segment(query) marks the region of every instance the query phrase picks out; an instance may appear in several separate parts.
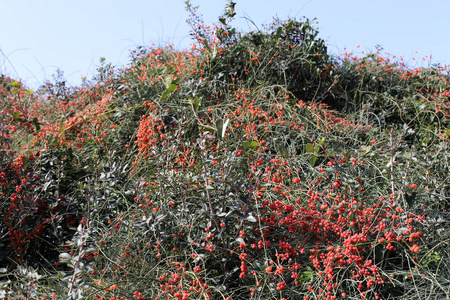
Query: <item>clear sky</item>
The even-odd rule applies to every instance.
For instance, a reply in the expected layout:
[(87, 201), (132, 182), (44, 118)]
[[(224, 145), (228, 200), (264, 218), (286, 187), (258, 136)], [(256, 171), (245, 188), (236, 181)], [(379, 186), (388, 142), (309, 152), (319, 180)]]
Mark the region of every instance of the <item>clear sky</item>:
[[(91, 78), (99, 64), (100, 57), (105, 57), (106, 61), (116, 66), (127, 64), (129, 60), (129, 51), (140, 45), (148, 46), (152, 44), (160, 45), (173, 44), (178, 48), (188, 48), (190, 43), (189, 28), (186, 21), (189, 15), (185, 9), (184, 0), (0, 0), (0, 72), (23, 81), (30, 87), (35, 88), (51, 77), (60, 68), (71, 85), (78, 85), (82, 76)], [(432, 55), (432, 62), (450, 66), (450, 0), (257, 0), (235, 0), (237, 16), (233, 25), (244, 31), (255, 28), (245, 18), (251, 19), (256, 25), (268, 24), (276, 16), (283, 20), (289, 16), (299, 19), (304, 16), (310, 19), (316, 18), (320, 36), (328, 42), (330, 52), (337, 54), (343, 52), (345, 47), (350, 51), (375, 51), (375, 46), (380, 45), (392, 55), (404, 56), (411, 65), (419, 64), (423, 57)], [(191, 0), (192, 5), (198, 5), (206, 23), (217, 22), (217, 17), (222, 14), (227, 0)]]

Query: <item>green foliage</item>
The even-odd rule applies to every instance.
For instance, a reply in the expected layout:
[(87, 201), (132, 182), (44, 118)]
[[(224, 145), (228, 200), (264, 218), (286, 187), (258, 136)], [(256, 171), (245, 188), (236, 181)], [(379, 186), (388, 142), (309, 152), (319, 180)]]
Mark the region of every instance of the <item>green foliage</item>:
[(444, 299), (449, 297), (449, 148), (450, 84), (444, 67), (413, 69), (378, 52), (359, 57), (348, 53), (338, 58), (328, 54), (326, 45), (309, 19), (276, 21), (264, 28), (242, 34), (232, 27), (236, 3), (229, 1), (214, 27), (205, 26), (196, 8), (186, 1), (194, 44), (191, 50), (178, 51), (171, 48), (138, 48), (132, 52), (129, 66), (117, 71), (103, 59), (93, 80), (75, 88), (68, 88), (61, 72), (34, 94), (24, 88), (22, 84), (4, 76), (0, 77), (0, 214), (6, 216), (0, 225), (0, 298), (37, 299), (48, 297), (59, 299), (316, 299)]

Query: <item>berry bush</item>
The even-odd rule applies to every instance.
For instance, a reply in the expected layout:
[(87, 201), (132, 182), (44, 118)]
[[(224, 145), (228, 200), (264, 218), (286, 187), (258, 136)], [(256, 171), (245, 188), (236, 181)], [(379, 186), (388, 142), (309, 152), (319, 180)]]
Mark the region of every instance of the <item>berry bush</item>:
[(61, 73), (36, 91), (27, 90), (22, 83), (3, 75), (0, 79), (0, 214), (0, 295), (1, 299), (392, 299), (446, 299), (450, 297), (449, 214), (449, 149), (450, 78), (446, 67), (413, 68), (379, 49), (373, 53), (331, 55), (310, 19), (276, 21), (261, 30), (243, 33), (232, 27), (235, 3), (229, 0), (217, 24), (205, 25), (196, 8), (186, 1), (193, 41), (191, 49), (177, 50), (173, 47), (140, 47), (131, 53), (129, 65), (117, 70), (103, 61), (94, 79), (77, 87), (67, 87)]

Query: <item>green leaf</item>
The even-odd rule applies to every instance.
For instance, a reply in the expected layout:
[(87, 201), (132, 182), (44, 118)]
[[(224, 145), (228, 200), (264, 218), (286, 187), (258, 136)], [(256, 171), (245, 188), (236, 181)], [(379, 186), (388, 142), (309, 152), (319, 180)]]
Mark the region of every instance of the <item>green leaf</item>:
[(372, 151), (372, 146), (361, 146), (361, 154), (362, 156), (366, 156), (368, 154)]
[(22, 158), (23, 166), (24, 170), (25, 168), (26, 170), (29, 165), (29, 161), (30, 162), (29, 158), (25, 156), (25, 157)]
[(166, 86), (169, 86), (172, 82), (172, 75), (165, 75), (164, 78), (164, 82)]
[(170, 86), (172, 84), (178, 84), (180, 82), (180, 78), (177, 78), (171, 79), (175, 76), (171, 75), (168, 75), (164, 76), (164, 84), (165, 82), (166, 86)]
[(252, 149), (252, 150), (257, 148), (258, 144), (258, 142), (256, 141), (251, 141), (253, 142), (247, 141), (246, 140), (243, 144), (244, 148), (247, 148)]
[(446, 136), (450, 136), (450, 128), (448, 128), (444, 130), (443, 135)]
[(10, 111), (11, 116), (12, 114), (13, 120), (19, 120), (19, 121), (21, 120), (20, 115), (18, 111)]
[(325, 137), (322, 138), (318, 140), (318, 145), (321, 146), (325, 141)]
[(314, 146), (310, 143), (309, 143), (305, 145), (305, 151), (309, 153), (312, 153), (314, 150)]
[[(320, 145), (313, 146), (311, 143), (309, 143), (305, 145), (305, 151), (308, 153), (310, 153), (309, 161), (310, 165), (314, 167), (317, 159), (317, 155), (320, 149)], [(321, 143), (320, 139), (319, 142), (320, 143)], [(322, 142), (323, 144), (323, 141)]]
[(283, 27), (278, 27), (276, 31), (275, 37), (276, 41), (281, 35), (283, 30)]
[(314, 148), (314, 153), (317, 154), (318, 154), (318, 153), (320, 150), (320, 145), (316, 145)]
[(168, 88), (167, 88), (165, 93), (170, 93), (176, 90), (177, 86), (176, 84), (170, 84)]
[(303, 272), (302, 273), (300, 279), (303, 282), (308, 281), (312, 279), (313, 279), (313, 272), (309, 271), (305, 271)]
[(164, 101), (168, 95), (172, 93), (172, 92), (176, 90), (177, 86), (176, 84), (170, 84), (166, 90), (161, 97), (161, 101)]
[(197, 113), (199, 106), (200, 102), (199, 97), (195, 97), (193, 101), (194, 111), (196, 111)]

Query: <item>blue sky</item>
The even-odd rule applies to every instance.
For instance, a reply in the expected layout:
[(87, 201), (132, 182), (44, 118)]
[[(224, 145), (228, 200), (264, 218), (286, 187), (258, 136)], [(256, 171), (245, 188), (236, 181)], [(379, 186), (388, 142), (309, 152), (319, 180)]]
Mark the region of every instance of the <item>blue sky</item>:
[[(186, 20), (189, 16), (185, 9), (184, 0), (40, 0), (0, 0), (0, 72), (21, 80), (34, 89), (48, 79), (60, 68), (71, 85), (78, 85), (82, 76), (91, 78), (95, 72), (101, 57), (116, 66), (127, 64), (129, 60), (129, 51), (140, 45), (162, 45), (173, 44), (180, 48), (187, 48), (190, 42), (189, 29)], [(250, 19), (257, 25), (267, 24), (276, 16), (282, 19), (289, 17), (316, 19), (321, 38), (328, 42), (330, 52), (337, 54), (345, 51), (375, 51), (375, 46), (380, 45), (392, 55), (403, 56), (413, 66), (421, 66), (423, 57), (432, 55), (432, 62), (450, 66), (450, 1), (446, 0), (260, 0), (235, 0), (237, 14), (233, 25), (244, 31), (255, 28), (245, 18)], [(206, 23), (216, 22), (225, 7), (226, 0), (191, 0), (192, 5), (198, 5)]]

